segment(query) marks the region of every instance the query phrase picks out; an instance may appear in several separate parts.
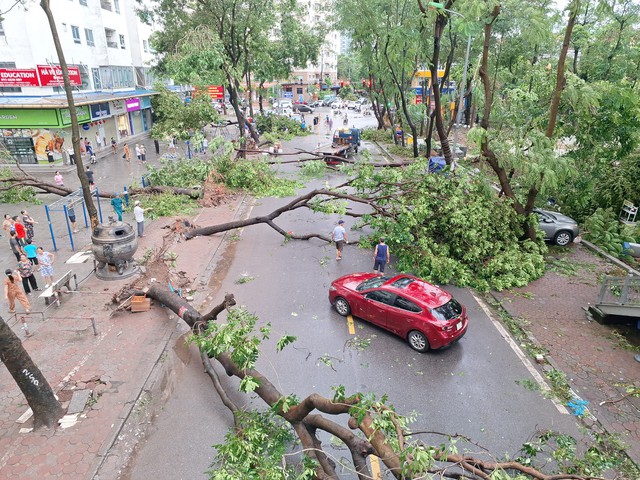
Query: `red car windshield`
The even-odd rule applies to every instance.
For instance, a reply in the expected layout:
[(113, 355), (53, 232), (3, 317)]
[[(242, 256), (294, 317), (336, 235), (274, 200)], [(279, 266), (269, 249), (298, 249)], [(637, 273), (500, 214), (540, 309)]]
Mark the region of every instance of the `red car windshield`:
[(380, 277), (376, 276), (365, 281), (356, 287), (356, 290), (359, 291), (367, 290), (373, 288), (377, 288), (383, 285), (387, 281), (389, 280), (389, 277), (384, 276)]
[(442, 322), (446, 322), (458, 317), (462, 314), (462, 307), (453, 297), (450, 301), (439, 307), (431, 309), (432, 314), (435, 319)]

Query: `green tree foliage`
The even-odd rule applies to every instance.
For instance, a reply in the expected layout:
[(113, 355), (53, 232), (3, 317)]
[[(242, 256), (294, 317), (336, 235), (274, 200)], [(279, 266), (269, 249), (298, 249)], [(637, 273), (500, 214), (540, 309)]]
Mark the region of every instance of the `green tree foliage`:
[(188, 103), (175, 93), (163, 87), (156, 87), (160, 94), (152, 97), (152, 104), (154, 109), (155, 121), (150, 134), (155, 138), (172, 138), (189, 139), (193, 131), (198, 131), (211, 122), (216, 121), (219, 117), (217, 112), (213, 106), (210, 97), (206, 94), (195, 94)]
[(405, 169), (386, 168), (377, 170), (367, 167), (361, 168), (354, 186), (361, 192), (376, 192), (377, 211), (383, 214), (365, 216), (364, 222), (370, 224), (375, 233), (373, 238), (384, 236), (398, 259), (398, 270), (411, 271), (436, 283), (452, 283), (462, 286), (470, 285), (481, 290), (494, 289), (499, 290), (524, 285), (544, 274), (543, 254), (547, 251), (543, 242), (521, 241), (523, 235), (522, 220), (515, 212), (508, 200), (498, 198), (482, 176), (426, 174), (426, 161), (419, 161)]
[[(206, 331), (191, 338), (205, 355), (220, 362), (229, 374), (240, 378), (239, 390), (262, 399), (269, 407), (261, 412), (234, 410), (235, 426), (225, 435), (225, 442), (214, 446), (218, 450), (208, 473), (210, 480), (262, 479), (271, 480), (295, 480), (337, 477), (321, 438), (329, 435), (332, 444), (351, 452), (352, 466), (346, 454), (341, 457), (341, 466), (355, 478), (372, 478), (366, 461), (369, 455), (377, 455), (396, 479), (440, 477), (454, 471), (457, 478), (464, 469), (463, 477), (471, 479), (522, 480), (529, 478), (548, 478), (538, 468), (545, 469), (558, 480), (574, 478), (595, 478), (610, 470), (620, 470), (624, 478), (636, 478), (639, 470), (625, 456), (621, 446), (598, 434), (594, 443), (586, 448), (568, 435), (550, 431), (540, 432), (517, 452), (517, 463), (506, 459), (504, 463), (475, 459), (466, 451), (463, 457), (459, 438), (447, 435), (439, 445), (432, 445), (421, 440), (421, 434), (412, 432), (411, 426), (416, 418), (415, 414), (407, 416), (398, 413), (387, 397), (359, 391), (349, 396), (344, 385), (334, 386), (332, 399), (313, 393), (301, 400), (295, 395), (284, 395), (260, 372), (255, 370), (264, 341), (270, 338), (271, 324), (256, 329), (258, 317), (241, 308), (231, 308), (226, 319), (208, 323)], [(286, 335), (276, 343), (279, 351), (296, 338)], [(341, 417), (351, 428), (346, 428), (339, 423)]]
[(10, 168), (0, 169), (0, 203), (7, 204), (12, 204), (24, 202), (35, 203), (35, 204), (40, 203), (35, 194), (35, 190), (31, 187), (26, 187), (10, 183), (3, 180), (14, 176)]

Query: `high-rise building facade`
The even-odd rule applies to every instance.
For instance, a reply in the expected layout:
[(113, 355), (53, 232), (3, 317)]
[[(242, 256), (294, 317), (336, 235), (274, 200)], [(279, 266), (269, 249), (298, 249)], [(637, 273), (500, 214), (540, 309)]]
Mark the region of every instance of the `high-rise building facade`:
[[(151, 88), (150, 64), (154, 56), (148, 41), (154, 26), (143, 23), (136, 14), (136, 0), (51, 0), (51, 7), (66, 61), (69, 66), (82, 134), (96, 147), (109, 145), (112, 137), (119, 143), (149, 130), (151, 126)], [(58, 58), (47, 19), (38, 2), (27, 4), (27, 9), (17, 7), (6, 13), (0, 27), (0, 139), (6, 151), (22, 163), (34, 163), (48, 159), (47, 152), (53, 150), (56, 162), (63, 157), (70, 146), (70, 122)]]

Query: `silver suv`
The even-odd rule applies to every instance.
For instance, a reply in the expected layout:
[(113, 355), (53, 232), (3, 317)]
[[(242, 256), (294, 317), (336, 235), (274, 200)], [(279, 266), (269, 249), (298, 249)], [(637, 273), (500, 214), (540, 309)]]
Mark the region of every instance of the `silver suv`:
[(560, 246), (565, 246), (572, 242), (579, 234), (579, 228), (577, 222), (571, 218), (556, 212), (539, 209), (534, 209), (533, 212), (538, 215), (539, 226), (544, 233), (545, 240), (550, 241)]

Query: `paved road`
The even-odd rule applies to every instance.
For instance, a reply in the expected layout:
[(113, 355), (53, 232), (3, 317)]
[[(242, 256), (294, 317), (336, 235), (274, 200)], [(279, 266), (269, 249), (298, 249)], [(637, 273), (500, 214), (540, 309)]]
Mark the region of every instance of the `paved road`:
[[(572, 417), (561, 413), (551, 401), (516, 384), (517, 380), (532, 380), (531, 375), (468, 290), (446, 287), (467, 307), (470, 318), (469, 332), (459, 343), (442, 351), (418, 355), (404, 341), (356, 318), (355, 336), (350, 334), (345, 320), (330, 307), (327, 298), (329, 282), (343, 274), (372, 269), (370, 252), (347, 246), (343, 262), (336, 262), (333, 248), (317, 240), (285, 243), (277, 233), (266, 226), (259, 225), (244, 229), (233, 261), (221, 283), (221, 292), (235, 292), (237, 301), (259, 316), (261, 324), (272, 323), (272, 339), (264, 343), (258, 367), (284, 392), (303, 397), (313, 392), (332, 396), (331, 386), (344, 384), (347, 391), (386, 393), (398, 411), (408, 414), (418, 412), (414, 431), (435, 431), (467, 435), (492, 452), (516, 454), (518, 447), (538, 429), (553, 429), (579, 435)], [(138, 454), (127, 478), (133, 480), (151, 478), (202, 479), (214, 454), (209, 445), (222, 441), (232, 418), (221, 405), (195, 356), (176, 387), (176, 392), (156, 418), (147, 442)], [(330, 232), (338, 217), (327, 217), (299, 211), (277, 220), (285, 230), (297, 232)], [(264, 214), (285, 202), (281, 199), (262, 199), (257, 201), (252, 214)], [(282, 334), (297, 335), (298, 341), (279, 354), (275, 354), (275, 343)], [(365, 349), (358, 349), (354, 337), (372, 342)], [(241, 285), (235, 282), (244, 274), (255, 278)], [(331, 173), (327, 178), (330, 184), (337, 184), (341, 178)], [(248, 404), (261, 405), (253, 400), (238, 396), (238, 400)], [(316, 139), (307, 136), (303, 143), (312, 144)], [(235, 380), (226, 380), (232, 388), (238, 384)], [(334, 451), (338, 457), (346, 456), (344, 451)], [(331, 359), (328, 367), (320, 358)], [(431, 438), (439, 444), (443, 439)], [(357, 238), (358, 232), (348, 232)]]

